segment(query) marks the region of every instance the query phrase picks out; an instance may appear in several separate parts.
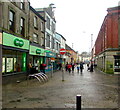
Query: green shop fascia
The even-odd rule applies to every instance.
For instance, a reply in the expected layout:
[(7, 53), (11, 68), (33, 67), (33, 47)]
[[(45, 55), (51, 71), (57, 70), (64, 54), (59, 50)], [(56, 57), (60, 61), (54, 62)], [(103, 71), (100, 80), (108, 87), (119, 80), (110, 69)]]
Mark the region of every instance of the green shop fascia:
[(19, 37), (17, 37), (8, 33), (3, 32), (3, 43), (2, 54), (3, 52), (2, 57), (2, 72), (5, 76), (7, 74), (22, 73), (27, 71), (27, 54), (29, 54), (29, 40), (24, 39)]

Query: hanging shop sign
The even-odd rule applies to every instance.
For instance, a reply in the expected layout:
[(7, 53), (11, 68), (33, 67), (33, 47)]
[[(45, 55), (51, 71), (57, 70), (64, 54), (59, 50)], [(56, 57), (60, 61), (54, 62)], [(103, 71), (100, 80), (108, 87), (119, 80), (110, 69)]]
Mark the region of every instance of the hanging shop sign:
[(29, 54), (34, 55), (45, 56), (45, 50), (41, 48), (34, 46), (30, 45), (30, 47)]
[(3, 45), (8, 46), (14, 47), (18, 48), (25, 49), (29, 50), (29, 40), (23, 39), (10, 34), (3, 32)]

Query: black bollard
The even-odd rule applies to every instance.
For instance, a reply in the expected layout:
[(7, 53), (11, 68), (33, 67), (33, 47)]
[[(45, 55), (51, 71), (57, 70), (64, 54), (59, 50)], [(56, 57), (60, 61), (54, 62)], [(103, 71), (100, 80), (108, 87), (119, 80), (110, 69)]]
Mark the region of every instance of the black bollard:
[(76, 98), (76, 110), (81, 110), (81, 95), (77, 95)]

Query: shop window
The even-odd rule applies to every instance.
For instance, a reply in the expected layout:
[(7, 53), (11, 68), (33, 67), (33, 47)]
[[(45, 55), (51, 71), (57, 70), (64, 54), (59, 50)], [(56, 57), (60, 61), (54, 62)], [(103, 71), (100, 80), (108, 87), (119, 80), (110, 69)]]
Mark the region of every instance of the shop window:
[(25, 34), (25, 19), (21, 17), (20, 22), (20, 34), (24, 36)]
[(13, 72), (13, 58), (7, 58), (6, 65), (6, 72)]
[(114, 56), (115, 58), (114, 66), (115, 72), (120, 72), (120, 56)]
[(2, 58), (2, 73), (5, 73), (5, 58)]
[(11, 9), (9, 12), (9, 29), (14, 32), (15, 30), (15, 14)]
[(3, 52), (2, 65), (2, 73), (5, 74), (10, 74), (20, 72), (26, 71), (26, 58), (25, 54), (27, 53), (17, 51), (9, 50), (4, 50), (3, 48)]

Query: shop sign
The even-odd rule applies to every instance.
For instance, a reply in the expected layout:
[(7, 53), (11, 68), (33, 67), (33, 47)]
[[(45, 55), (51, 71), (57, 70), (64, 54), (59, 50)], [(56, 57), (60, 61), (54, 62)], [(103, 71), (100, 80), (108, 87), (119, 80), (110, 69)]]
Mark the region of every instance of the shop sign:
[(0, 33), (0, 44), (2, 44), (2, 33)]
[(19, 40), (17, 37), (14, 41), (15, 46), (17, 46), (22, 47), (24, 44), (23, 40)]
[(41, 48), (34, 46), (30, 45), (30, 49), (29, 54), (34, 55), (46, 56), (45, 55), (45, 50)]
[(36, 54), (40, 54), (41, 53), (41, 49), (36, 49)]
[(18, 48), (25, 49), (29, 50), (29, 40), (23, 39), (10, 34), (3, 32), (3, 45), (8, 46), (14, 47)]
[(45, 56), (50, 57), (56, 57), (56, 53), (50, 52), (45, 54), (47, 55)]

